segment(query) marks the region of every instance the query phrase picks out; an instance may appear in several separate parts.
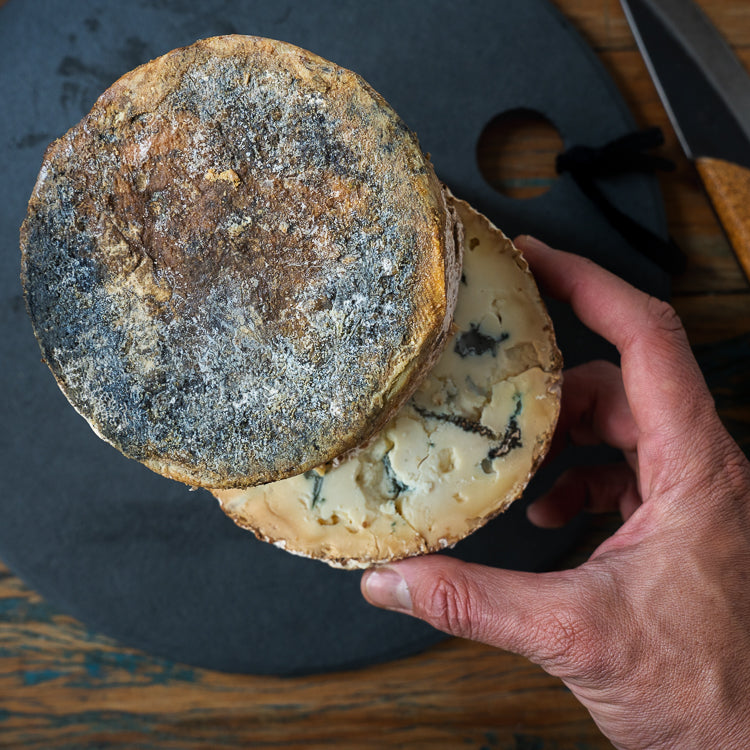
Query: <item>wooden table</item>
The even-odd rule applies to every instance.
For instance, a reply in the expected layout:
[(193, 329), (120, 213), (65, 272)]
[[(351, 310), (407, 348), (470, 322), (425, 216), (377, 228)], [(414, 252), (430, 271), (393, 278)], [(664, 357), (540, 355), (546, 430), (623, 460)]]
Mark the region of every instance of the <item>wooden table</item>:
[[(0, 747), (37, 748), (212, 748), (259, 747), (312, 748), (333, 745), (349, 748), (533, 748), (537, 750), (575, 750), (610, 747), (587, 714), (560, 682), (519, 657), (455, 639), (416, 657), (355, 672), (291, 679), (223, 675), (171, 663), (119, 646), (54, 610), (0, 565)], [(591, 44), (620, 87), (640, 125), (661, 125), (668, 139), (664, 152), (678, 163), (678, 171), (661, 178), (671, 232), (689, 255), (689, 270), (675, 284), (674, 301), (705, 366), (723, 415), (747, 451), (750, 447), (749, 367), (735, 368), (733, 375), (717, 362), (739, 360), (750, 339), (750, 290), (711, 212), (693, 170), (684, 159), (616, 0), (553, 0)], [(750, 67), (750, 5), (744, 0), (700, 0), (706, 10)], [(519, 165), (536, 164), (551, 179), (554, 142), (545, 133), (526, 141), (514, 158)], [(612, 526), (612, 518), (596, 524), (575, 559), (581, 559)]]

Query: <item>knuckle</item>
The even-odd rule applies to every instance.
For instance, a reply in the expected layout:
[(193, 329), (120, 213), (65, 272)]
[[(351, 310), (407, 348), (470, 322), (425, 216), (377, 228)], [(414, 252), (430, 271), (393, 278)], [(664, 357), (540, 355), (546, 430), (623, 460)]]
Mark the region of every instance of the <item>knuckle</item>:
[(707, 452), (705, 470), (703, 475), (705, 487), (700, 496), (705, 497), (722, 497), (722, 504), (718, 510), (721, 517), (726, 513), (734, 514), (738, 508), (744, 513), (746, 507), (747, 489), (750, 485), (750, 462), (728, 433), (722, 430), (714, 440), (712, 446), (713, 450)]
[(720, 465), (723, 470), (723, 474), (730, 488), (738, 490), (738, 494), (744, 496), (750, 483), (750, 463), (747, 458), (738, 447), (733, 443), (722, 457)]
[(461, 578), (448, 576), (441, 574), (434, 579), (426, 593), (424, 604), (426, 618), (437, 628), (458, 637), (472, 639), (476, 631), (476, 625), (475, 616), (476, 608), (468, 588)]
[(683, 326), (678, 314), (672, 305), (665, 301), (655, 297), (651, 296), (647, 300), (646, 317), (648, 325), (657, 332), (674, 333), (682, 331)]
[(682, 323), (675, 309), (669, 303), (654, 296), (649, 296), (645, 298), (644, 308), (625, 325), (621, 350), (636, 347), (645, 347), (648, 352), (677, 344), (678, 340), (683, 339), (686, 344), (687, 340)]
[(539, 652), (541, 665), (552, 674), (574, 674), (581, 678), (598, 679), (617, 670), (617, 654), (606, 646), (608, 642), (596, 625), (587, 615), (585, 611), (564, 607), (546, 613), (538, 622), (536, 637), (539, 643), (546, 644)]
[(545, 612), (535, 626), (535, 640), (539, 643), (544, 645), (539, 654), (545, 665), (561, 665), (577, 663), (581, 654), (585, 651), (584, 644), (586, 628), (580, 615), (568, 609), (558, 608), (552, 611)]

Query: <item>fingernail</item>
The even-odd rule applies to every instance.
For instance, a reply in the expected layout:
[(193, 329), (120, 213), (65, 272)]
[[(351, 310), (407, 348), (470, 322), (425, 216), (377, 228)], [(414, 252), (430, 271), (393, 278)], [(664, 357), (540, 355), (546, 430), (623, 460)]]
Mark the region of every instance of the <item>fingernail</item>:
[(406, 580), (394, 569), (389, 567), (384, 567), (371, 570), (365, 574), (364, 583), (365, 592), (369, 601), (376, 606), (403, 612), (410, 612), (412, 608), (412, 603)]

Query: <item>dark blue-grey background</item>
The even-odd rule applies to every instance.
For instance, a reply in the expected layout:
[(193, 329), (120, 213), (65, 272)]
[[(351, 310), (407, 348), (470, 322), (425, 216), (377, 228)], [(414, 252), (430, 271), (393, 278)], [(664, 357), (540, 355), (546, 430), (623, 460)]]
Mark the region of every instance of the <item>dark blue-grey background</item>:
[[(655, 294), (668, 295), (667, 279), (614, 233), (565, 176), (543, 197), (521, 203), (498, 195), (482, 179), (474, 157), (478, 135), (494, 115), (520, 107), (538, 110), (557, 126), (566, 144), (598, 145), (633, 129), (633, 123), (613, 85), (593, 55), (554, 8), (543, 0), (304, 1), (138, 0), (117, 4), (100, 0), (12, 0), (0, 10), (0, 409), (0, 476), (4, 477), (0, 509), (0, 557), (55, 605), (124, 642), (173, 659), (224, 670), (287, 674), (352, 667), (408, 654), (437, 642), (442, 636), (417, 621), (372, 609), (359, 596), (359, 576), (288, 555), (235, 528), (205, 491), (194, 492), (155, 475), (101, 442), (66, 402), (41, 360), (25, 311), (19, 280), (18, 230), (46, 145), (76, 123), (106, 87), (128, 70), (171, 49), (215, 34), (242, 33), (273, 37), (295, 43), (360, 73), (395, 107), (431, 155), (438, 174), (458, 196), (467, 199), (510, 234), (529, 231), (554, 244), (586, 254)], [(521, 504), (456, 548), (460, 557), (536, 571), (551, 566), (581, 531), (580, 523), (563, 532), (544, 532), (529, 526)], [(663, 235), (666, 223), (654, 181), (631, 176), (604, 186), (616, 205)], [(568, 311), (552, 306), (560, 343), (568, 365), (612, 352), (574, 323)], [(528, 495), (533, 496), (550, 478), (542, 476)]]

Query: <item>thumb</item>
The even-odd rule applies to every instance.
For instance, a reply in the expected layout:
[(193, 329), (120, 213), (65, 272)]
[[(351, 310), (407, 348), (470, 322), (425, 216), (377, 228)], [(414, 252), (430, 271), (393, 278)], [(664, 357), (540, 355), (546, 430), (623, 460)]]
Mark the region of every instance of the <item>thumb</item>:
[(577, 597), (571, 596), (573, 583), (565, 573), (537, 574), (489, 568), (481, 565), (466, 563), (444, 556), (437, 555), (411, 559), (367, 571), (361, 583), (363, 596), (373, 605), (414, 616), (449, 634), (478, 641), (523, 655), (553, 672), (573, 657), (580, 645), (578, 636), (586, 629), (578, 613), (587, 611), (581, 602), (574, 606)]

